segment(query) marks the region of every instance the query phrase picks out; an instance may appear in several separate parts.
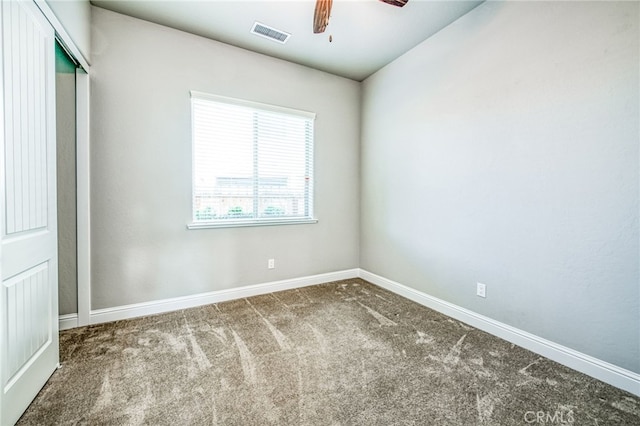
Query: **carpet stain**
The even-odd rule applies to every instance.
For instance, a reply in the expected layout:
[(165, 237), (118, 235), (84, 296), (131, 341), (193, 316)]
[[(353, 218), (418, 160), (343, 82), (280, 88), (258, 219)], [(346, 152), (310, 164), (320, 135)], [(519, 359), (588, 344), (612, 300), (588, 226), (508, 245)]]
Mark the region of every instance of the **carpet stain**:
[(478, 422), (490, 424), (495, 405), (495, 401), (491, 394), (480, 397), (480, 395), (476, 394), (476, 405), (478, 413)]
[(212, 328), (212, 332), (213, 332), (215, 337), (223, 344), (226, 345), (228, 341), (228, 338), (224, 328), (222, 327), (214, 327), (216, 328)]
[(150, 333), (157, 335), (161, 339), (162, 339), (167, 346), (172, 352), (176, 354), (178, 353), (182, 353), (186, 351), (186, 345), (183, 339), (179, 336), (174, 335), (174, 334), (157, 330), (151, 330)]
[(640, 402), (636, 399), (628, 397), (624, 397), (622, 400), (616, 401), (611, 404), (613, 407), (625, 412), (631, 414), (640, 418)]
[(478, 366), (483, 366), (484, 363), (483, 358), (479, 357), (480, 358), (470, 358), (469, 361), (471, 363)]
[(530, 376), (531, 376), (530, 371), (529, 373), (528, 369), (537, 364), (543, 359), (541, 358), (539, 358), (534, 361), (530, 363), (524, 367), (519, 370), (518, 369), (518, 373), (523, 375)]
[(216, 399), (215, 392), (212, 392), (210, 397), (211, 415), (212, 425), (218, 425), (219, 423), (218, 418), (218, 414), (216, 404)]
[(191, 346), (191, 354), (190, 358), (195, 362), (199, 370), (206, 370), (212, 367), (211, 363), (202, 349), (198, 343), (190, 328), (189, 329), (187, 325), (187, 332), (188, 330), (187, 338)]
[(382, 326), (397, 326), (397, 323), (396, 323), (385, 316), (376, 311), (369, 307), (359, 302), (356, 302), (360, 305), (366, 309), (368, 313), (372, 315), (380, 324)]
[(252, 309), (258, 314), (269, 330), (273, 336), (279, 346), (283, 350), (289, 350), (293, 347), (288, 343), (286, 336), (276, 327), (257, 309), (253, 306), (249, 300), (247, 300)]
[(104, 376), (100, 390), (98, 398), (91, 409), (91, 412), (94, 414), (106, 409), (112, 404), (113, 394), (109, 378), (109, 373), (107, 372)]
[(251, 385), (255, 386), (257, 384), (256, 367), (253, 357), (251, 353), (243, 340), (239, 336), (236, 332), (232, 330), (232, 334), (235, 343), (238, 350), (241, 365), (245, 380), (247, 382)]
[(456, 366), (460, 361), (460, 357), (462, 346), (464, 341), (467, 336), (467, 333), (461, 337), (451, 349), (442, 362), (451, 366)]
[(426, 333), (417, 330), (418, 338), (415, 342), (417, 344), (430, 344), (434, 342), (434, 338)]
[(135, 404), (129, 404), (126, 410), (126, 414), (128, 417), (127, 425), (137, 426), (145, 423), (145, 417), (146, 410), (150, 407), (154, 405), (155, 401), (150, 385), (146, 383), (144, 395), (140, 395), (136, 399)]
[(297, 400), (298, 416), (301, 424), (306, 424), (306, 420), (308, 417), (305, 401), (304, 394), (304, 389), (306, 388), (302, 374), (302, 370), (305, 365), (304, 358), (302, 354), (299, 350), (296, 355), (297, 357), (297, 367), (296, 371), (297, 387), (298, 396)]
[(327, 353), (327, 351), (330, 347), (330, 345), (328, 341), (325, 337), (317, 328), (310, 324), (306, 323), (306, 326), (310, 328), (314, 337), (314, 338), (318, 344), (320, 353)]
[(378, 294), (375, 294), (375, 298), (376, 297), (383, 300), (388, 303), (393, 303), (389, 301), (389, 300)]

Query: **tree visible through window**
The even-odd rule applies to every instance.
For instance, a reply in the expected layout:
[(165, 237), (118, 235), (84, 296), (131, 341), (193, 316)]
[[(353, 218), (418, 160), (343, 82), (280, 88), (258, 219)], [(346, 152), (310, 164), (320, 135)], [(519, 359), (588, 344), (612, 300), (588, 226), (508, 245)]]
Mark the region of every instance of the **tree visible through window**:
[(193, 186), (193, 224), (223, 225), (297, 222), (313, 219), (313, 127), (315, 115), (311, 113), (195, 92), (192, 92)]

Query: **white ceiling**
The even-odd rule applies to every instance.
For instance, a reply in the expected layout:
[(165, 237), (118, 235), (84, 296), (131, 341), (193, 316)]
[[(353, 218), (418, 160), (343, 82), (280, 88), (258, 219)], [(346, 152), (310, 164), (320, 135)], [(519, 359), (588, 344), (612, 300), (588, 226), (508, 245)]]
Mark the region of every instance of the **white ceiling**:
[[(154, 0), (91, 0), (92, 4), (107, 9), (209, 38), (256, 52), (297, 63), (356, 80), (361, 81), (373, 73), (468, 12), (483, 1), (440, 0), (410, 0), (402, 9), (374, 0), (334, 0), (329, 26), (324, 34), (312, 34), (315, 0)], [(255, 21), (292, 34), (285, 45), (251, 34), (250, 30)], [(333, 41), (329, 42), (330, 34)]]

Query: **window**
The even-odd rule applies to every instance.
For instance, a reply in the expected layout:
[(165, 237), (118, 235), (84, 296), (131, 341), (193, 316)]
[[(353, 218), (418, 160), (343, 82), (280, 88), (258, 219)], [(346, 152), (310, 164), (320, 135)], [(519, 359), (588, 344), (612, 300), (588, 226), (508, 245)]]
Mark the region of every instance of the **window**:
[(228, 226), (244, 226), (315, 222), (313, 215), (313, 127), (315, 114), (306, 112), (196, 92), (191, 92), (193, 159), (193, 218), (189, 228)]

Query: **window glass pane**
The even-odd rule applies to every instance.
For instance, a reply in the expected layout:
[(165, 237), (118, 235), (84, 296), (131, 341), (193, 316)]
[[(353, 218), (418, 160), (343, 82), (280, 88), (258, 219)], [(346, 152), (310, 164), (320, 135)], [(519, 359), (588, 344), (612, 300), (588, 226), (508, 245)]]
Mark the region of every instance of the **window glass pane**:
[(306, 174), (305, 121), (291, 119), (287, 121), (286, 126), (279, 125), (278, 117), (274, 117), (269, 114), (260, 114), (258, 125), (258, 167), (260, 207), (259, 211), (261, 215), (304, 216), (305, 178)]
[(282, 108), (251, 105), (247, 102), (234, 100), (224, 101), (214, 97), (192, 95), (193, 143), (193, 222), (255, 221), (281, 219), (312, 218), (312, 189), (313, 117), (308, 113), (299, 114), (283, 112)]

